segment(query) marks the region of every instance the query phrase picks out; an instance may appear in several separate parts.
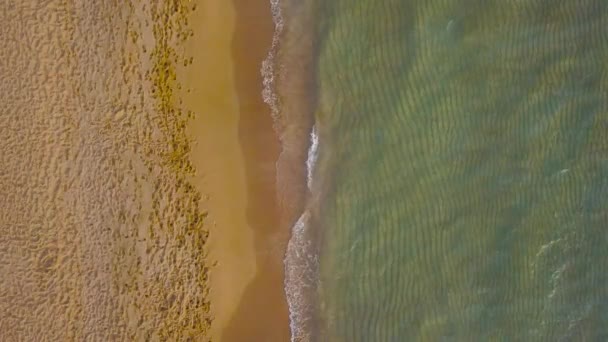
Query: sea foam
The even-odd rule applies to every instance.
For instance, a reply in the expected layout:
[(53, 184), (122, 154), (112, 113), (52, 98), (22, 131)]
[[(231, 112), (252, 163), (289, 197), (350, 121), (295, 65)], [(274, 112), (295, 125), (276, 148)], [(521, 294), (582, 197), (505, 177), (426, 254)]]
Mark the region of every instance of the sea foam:
[(313, 306), (310, 300), (310, 295), (316, 288), (316, 272), (318, 264), (318, 256), (312, 252), (313, 249), (312, 242), (307, 236), (307, 232), (310, 215), (308, 211), (305, 211), (293, 227), (285, 258), (285, 268), (286, 272), (285, 287), (289, 310), (291, 337), (291, 342), (300, 341), (306, 341), (310, 340), (310, 327), (312, 324), (312, 314)]
[(264, 102), (269, 105), (275, 123), (277, 122), (279, 115), (279, 101), (275, 89), (275, 85), (277, 73), (276, 56), (279, 46), (280, 39), (284, 26), (284, 21), (279, 0), (270, 0), (270, 7), (275, 28), (273, 34), (271, 46), (266, 59), (262, 62), (261, 73), (263, 80), (263, 87), (262, 94)]
[[(291, 335), (291, 341), (309, 341), (313, 323), (314, 309), (312, 297), (316, 291), (317, 282), (318, 258), (310, 233), (310, 211), (306, 209), (292, 228), (292, 234), (289, 241), (284, 261), (286, 273), (285, 282), (285, 290), (289, 308)], [(310, 135), (310, 146), (306, 163), (307, 171), (307, 188), (312, 189), (313, 174), (318, 154), (319, 139), (314, 125)]]

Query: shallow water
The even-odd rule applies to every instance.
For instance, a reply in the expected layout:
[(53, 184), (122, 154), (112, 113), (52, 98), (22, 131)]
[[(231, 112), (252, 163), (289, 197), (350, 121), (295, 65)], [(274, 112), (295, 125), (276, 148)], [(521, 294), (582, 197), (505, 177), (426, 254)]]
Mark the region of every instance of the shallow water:
[(608, 234), (604, 228), (608, 219), (608, 160), (608, 114), (606, 60), (608, 53), (608, 5), (601, 1), (463, 1), (441, 0), (409, 1), (393, 0), (371, 1), (334, 0), (314, 2), (316, 31), (318, 104), (315, 121), (319, 136), (319, 160), (314, 174), (321, 200), (316, 205), (314, 227), (320, 234), (319, 243), (318, 326), (314, 326), (314, 339), (324, 341), (491, 340), (603, 340), (608, 338)]

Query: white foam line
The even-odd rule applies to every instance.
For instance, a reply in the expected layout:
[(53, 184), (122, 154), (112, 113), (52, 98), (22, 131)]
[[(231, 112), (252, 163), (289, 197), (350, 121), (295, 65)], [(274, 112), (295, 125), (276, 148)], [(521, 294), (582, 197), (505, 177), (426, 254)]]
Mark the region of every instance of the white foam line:
[(311, 138), (311, 145), (308, 152), (307, 165), (307, 184), (309, 189), (312, 189), (313, 173), (317, 158), (318, 158), (318, 147), (319, 141), (318, 136), (316, 130), (316, 126), (313, 126), (310, 136)]
[(316, 256), (310, 253), (311, 246), (311, 242), (307, 240), (305, 233), (308, 225), (309, 217), (309, 212), (304, 212), (293, 227), (292, 231), (292, 235), (289, 241), (285, 261), (286, 274), (285, 285), (285, 289), (289, 310), (289, 315), (291, 335), (291, 341), (309, 341), (307, 327), (309, 327), (311, 304), (306, 296), (307, 287), (313, 286), (315, 282)]
[(279, 46), (279, 42), (284, 26), (284, 21), (280, 4), (280, 0), (270, 0), (271, 13), (275, 28), (270, 49), (266, 58), (262, 63), (261, 72), (263, 79), (263, 86), (262, 95), (264, 102), (268, 104), (271, 110), (271, 113), (276, 123), (279, 117), (279, 105), (278, 97), (275, 91), (275, 83), (277, 75), (276, 68), (276, 54)]

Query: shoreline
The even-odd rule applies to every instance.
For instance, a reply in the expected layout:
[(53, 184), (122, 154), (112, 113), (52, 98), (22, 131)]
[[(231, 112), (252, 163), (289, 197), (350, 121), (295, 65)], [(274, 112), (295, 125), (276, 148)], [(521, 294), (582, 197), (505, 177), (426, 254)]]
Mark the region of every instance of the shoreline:
[(290, 340), (289, 314), (285, 292), (284, 256), (291, 233), (290, 228), (281, 223), (281, 208), (277, 200), (277, 162), (281, 148), (274, 126), (270, 108), (262, 99), (263, 79), (260, 71), (262, 63), (270, 50), (274, 29), (269, 0), (250, 1), (236, 0), (219, 3), (211, 0), (196, 0), (197, 10), (192, 14), (190, 22), (195, 34), (186, 44), (186, 56), (193, 57), (193, 63), (186, 69), (183, 96), (185, 106), (194, 110), (197, 116), (190, 124), (189, 132), (195, 141), (191, 155), (192, 162), (199, 173), (195, 179), (195, 185), (210, 195), (203, 203), (203, 207), (209, 210), (209, 264), (216, 264), (210, 271), (210, 293), (211, 313), (214, 318), (209, 337), (215, 341), (242, 341), (247, 340), (286, 341)]
[(275, 130), (270, 108), (263, 100), (263, 78), (261, 72), (262, 63), (266, 58), (271, 46), (274, 28), (269, 0), (232, 0), (236, 13), (236, 25), (232, 45), (232, 56), (235, 67), (235, 80), (240, 107), (239, 140), (245, 160), (247, 179), (247, 189), (250, 199), (247, 209), (247, 219), (254, 232), (256, 259), (258, 270), (253, 280), (247, 287), (237, 310), (223, 333), (224, 341), (244, 341), (248, 340), (273, 341), (286, 341), (290, 340), (289, 319), (284, 283), (284, 267), (283, 258), (291, 232), (280, 223), (281, 209), (277, 202), (277, 174), (276, 165), (281, 148)]
[[(293, 236), (295, 223), (304, 212), (309, 194), (307, 163), (316, 102), (314, 92), (312, 34), (307, 28), (308, 13), (304, 7), (297, 6), (283, 11), (289, 22), (279, 36), (278, 46), (274, 53), (274, 90), (279, 102), (279, 116), (273, 117), (272, 109), (264, 100), (264, 76), (260, 68), (271, 50), (275, 36), (275, 23), (270, 0), (235, 0), (224, 2), (209, 0), (195, 0), (188, 21), (193, 34), (184, 44), (183, 56), (189, 61), (175, 70), (182, 86), (178, 91), (184, 107), (194, 112), (194, 118), (187, 124), (187, 133), (193, 140), (190, 159), (196, 172), (191, 183), (205, 195), (199, 208), (209, 214), (206, 220), (209, 234), (205, 258), (210, 267), (208, 301), (213, 319), (208, 338), (214, 341), (242, 341), (247, 340), (288, 341), (294, 337), (294, 324), (299, 325), (302, 304), (307, 313), (315, 307), (305, 299), (294, 306), (293, 294), (303, 289), (293, 287), (295, 264), (290, 265), (294, 256), (285, 257), (292, 237), (299, 246), (302, 235)], [(286, 259), (290, 273), (286, 279)]]
[(316, 297), (318, 266), (317, 232), (315, 223), (314, 190), (317, 186), (318, 180), (313, 181), (319, 141), (315, 124), (318, 96), (316, 89), (316, 47), (314, 43), (313, 7), (303, 3), (286, 4), (282, 1), (281, 12), (282, 30), (278, 49), (275, 55), (278, 74), (273, 87), (278, 98), (278, 109), (277, 124), (283, 149), (277, 163), (278, 176), (277, 181), (279, 189), (278, 197), (282, 208), (281, 226), (288, 230), (290, 235), (284, 261), (286, 273), (285, 288), (290, 314), (291, 341), (310, 341), (314, 339), (315, 333), (317, 304)]

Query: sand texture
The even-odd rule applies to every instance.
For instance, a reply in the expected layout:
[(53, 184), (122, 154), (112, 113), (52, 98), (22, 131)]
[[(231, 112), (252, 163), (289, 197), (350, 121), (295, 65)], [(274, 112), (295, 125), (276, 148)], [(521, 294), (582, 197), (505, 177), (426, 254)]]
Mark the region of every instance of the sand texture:
[(207, 280), (205, 211), (201, 210), (202, 193), (193, 186), (195, 171), (189, 160), (191, 142), (186, 133), (187, 122), (196, 114), (182, 107), (174, 89), (180, 89), (176, 75), (177, 66), (191, 63), (180, 46), (192, 33), (187, 23), (192, 7), (188, 2), (138, 1), (39, 1), (26, 0), (0, 4), (0, 159), (0, 341), (29, 340), (205, 340), (210, 321)]

